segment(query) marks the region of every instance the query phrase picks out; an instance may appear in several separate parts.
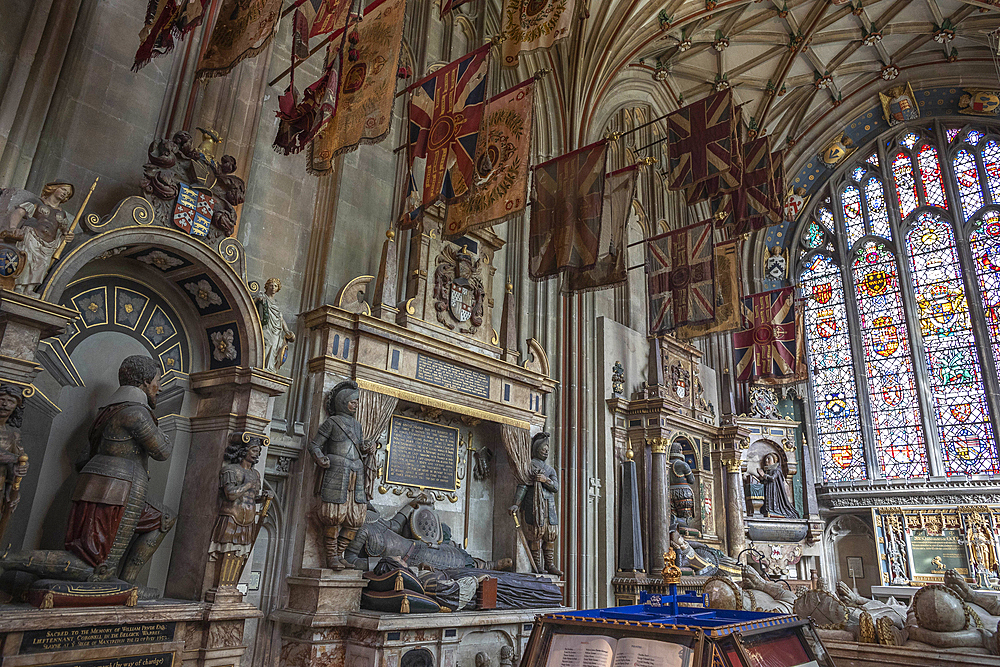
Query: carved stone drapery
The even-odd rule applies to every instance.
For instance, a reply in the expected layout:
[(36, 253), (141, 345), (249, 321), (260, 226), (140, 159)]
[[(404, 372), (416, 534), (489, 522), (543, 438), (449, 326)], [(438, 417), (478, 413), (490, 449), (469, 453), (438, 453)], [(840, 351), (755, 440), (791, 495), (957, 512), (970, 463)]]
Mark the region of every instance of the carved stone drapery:
[(506, 424), (501, 424), (502, 439), (510, 462), (513, 473), (518, 484), (530, 485), (529, 475), (531, 456), (531, 442), (529, 430)]
[(366, 389), (361, 389), (359, 395), (359, 403), (356, 417), (362, 426), (362, 434), (366, 444), (362, 453), (364, 458), (366, 478), (365, 487), (368, 498), (373, 498), (378, 474), (377, 447), (366, 443), (381, 434), (389, 425), (393, 413), (398, 403), (398, 398)]

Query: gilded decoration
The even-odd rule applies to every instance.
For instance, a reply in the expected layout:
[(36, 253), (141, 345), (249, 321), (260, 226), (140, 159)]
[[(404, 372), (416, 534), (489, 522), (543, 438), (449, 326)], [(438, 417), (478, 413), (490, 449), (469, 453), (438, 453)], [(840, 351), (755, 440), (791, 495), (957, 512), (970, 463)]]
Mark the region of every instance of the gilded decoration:
[(465, 247), (459, 248), (452, 244), (445, 244), (436, 261), (436, 267), (434, 275), (434, 305), (438, 322), (461, 333), (474, 334), (483, 323), (485, 290), (482, 278), (482, 261), (467, 251)]
[(919, 118), (920, 110), (909, 82), (889, 88), (885, 93), (879, 92), (879, 97), (885, 119), (892, 126)]
[(992, 89), (964, 89), (964, 94), (960, 97), (958, 105), (959, 113), (968, 115), (987, 116), (996, 116), (1000, 110), (1000, 91)]
[(837, 137), (824, 146), (820, 153), (820, 158), (823, 164), (832, 170), (856, 151), (857, 147), (854, 142), (842, 132)]

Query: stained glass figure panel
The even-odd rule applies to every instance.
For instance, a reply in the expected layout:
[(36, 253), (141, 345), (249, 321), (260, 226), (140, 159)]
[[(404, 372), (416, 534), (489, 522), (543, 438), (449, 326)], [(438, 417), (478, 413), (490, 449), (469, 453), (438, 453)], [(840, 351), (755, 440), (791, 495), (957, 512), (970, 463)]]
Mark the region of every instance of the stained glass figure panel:
[(826, 207), (820, 207), (818, 210), (818, 215), (822, 223), (829, 229), (834, 229), (834, 219), (832, 211)]
[(848, 247), (853, 247), (853, 245), (865, 235), (865, 229), (864, 220), (861, 209), (861, 199), (859, 189), (855, 186), (850, 184), (844, 191), (841, 197), (845, 224), (848, 242)]
[(916, 183), (910, 158), (906, 153), (900, 152), (895, 157), (892, 164), (893, 175), (895, 180), (900, 213), (904, 218), (916, 208), (918, 204)]
[(938, 215), (925, 211), (918, 215), (916, 224), (907, 234), (906, 245), (912, 279), (939, 437), (946, 474), (998, 474), (1000, 469), (980, 365), (951, 224)]
[(871, 420), (875, 437), (875, 458), (884, 478), (905, 478), (926, 476), (927, 462), (914, 374), (895, 258), (884, 245), (868, 241), (856, 253), (852, 268), (859, 309), (860, 330), (863, 344), (871, 407)]
[(864, 166), (857, 166), (852, 171), (852, 178), (856, 181), (860, 182), (863, 178), (867, 170), (866, 170)]
[(815, 426), (820, 445), (820, 459), (824, 481), (833, 483), (868, 478), (863, 448), (854, 367), (841, 274), (838, 266), (828, 257), (818, 255), (813, 257), (802, 273), (800, 282), (804, 304), (804, 312), (814, 405), (817, 411)]
[(865, 183), (865, 195), (871, 229), (871, 233), (891, 240), (892, 236), (882, 184), (879, 179), (872, 177)]
[(979, 225), (970, 235), (970, 248), (976, 272), (977, 282), (986, 318), (986, 326), (993, 356), (1000, 369), (1000, 211), (988, 210), (983, 215)]
[(1000, 145), (994, 140), (990, 140), (983, 146), (982, 153), (985, 173), (992, 203), (996, 204), (1000, 202)]
[(900, 140), (900, 144), (904, 146), (908, 149), (912, 149), (916, 144), (919, 139), (918, 135), (912, 132), (911, 132), (904, 135)]
[(925, 198), (927, 204), (947, 208), (947, 203), (939, 160), (937, 155), (937, 151), (932, 145), (924, 145), (918, 155), (918, 161)]
[(873, 152), (867, 159), (867, 162), (871, 165), (877, 168), (879, 167), (879, 160), (877, 152)]
[(976, 146), (982, 139), (985, 135), (981, 132), (977, 130), (970, 130), (967, 135), (965, 141), (971, 145)]
[(969, 151), (962, 149), (956, 154), (953, 163), (960, 199), (965, 220), (967, 221), (973, 217), (983, 205), (983, 194), (978, 175), (978, 170), (975, 158)]
[(948, 142), (951, 143), (960, 132), (960, 128), (950, 128), (946, 130)]

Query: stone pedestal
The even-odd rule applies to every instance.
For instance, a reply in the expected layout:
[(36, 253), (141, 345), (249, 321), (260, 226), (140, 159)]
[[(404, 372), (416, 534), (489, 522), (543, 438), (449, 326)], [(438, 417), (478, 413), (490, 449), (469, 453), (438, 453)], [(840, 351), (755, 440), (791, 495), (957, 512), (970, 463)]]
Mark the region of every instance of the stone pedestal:
[(342, 614), (337, 624), (317, 623), (318, 616), (303, 615), (287, 609), (274, 612), (270, 618), (281, 625), (281, 652), (278, 664), (282, 667), (325, 667), (329, 665), (343, 665), (347, 667), (364, 667), (402, 664), (405, 655), (413, 650), (422, 653), (434, 667), (463, 667), (476, 664), (475, 655), (484, 652), (494, 666), (500, 664), (500, 651), (510, 652), (513, 664), (519, 664), (536, 617), (541, 614), (558, 613), (567, 608), (425, 614), (393, 614), (365, 611)]
[(822, 636), (824, 631), (820, 631), (823, 643), (838, 667), (883, 667), (890, 664), (899, 667), (921, 667), (931, 665), (938, 667), (1000, 667), (1000, 656), (986, 655), (975, 653), (962, 653), (957, 649), (943, 650), (925, 646), (889, 646), (833, 640)]
[(287, 577), (286, 581), (289, 589), (287, 611), (302, 614), (312, 617), (311, 624), (318, 619), (360, 610), (360, 592), (367, 584), (359, 570), (348, 570), (337, 572), (329, 569), (303, 568), (300, 576)]
[(131, 607), (106, 607), (37, 609), (21, 605), (0, 605), (0, 638), (3, 664), (19, 666), (88, 664), (132, 667), (160, 665), (178, 667), (228, 667), (239, 664), (246, 649), (243, 639), (245, 621), (263, 615), (254, 607), (243, 602), (228, 604), (187, 603), (164, 599)]

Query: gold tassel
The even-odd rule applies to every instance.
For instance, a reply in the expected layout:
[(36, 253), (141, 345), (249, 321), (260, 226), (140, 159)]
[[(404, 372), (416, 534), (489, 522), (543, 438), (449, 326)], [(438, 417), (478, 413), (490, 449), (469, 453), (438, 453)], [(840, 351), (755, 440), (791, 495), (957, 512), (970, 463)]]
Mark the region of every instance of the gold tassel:
[(400, 613), (410, 613), (410, 606), (408, 596), (404, 595), (403, 601), (402, 601), (400, 609)]
[(44, 596), (42, 602), (40, 606), (41, 609), (50, 609), (54, 607), (54, 599), (52, 591), (47, 591)]
[(401, 569), (400, 571), (397, 571), (394, 588), (395, 591), (399, 591), (404, 590), (404, 581)]
[(130, 590), (128, 598), (125, 603), (125, 606), (130, 607), (136, 606), (138, 599), (138, 589), (139, 588), (135, 587)]

